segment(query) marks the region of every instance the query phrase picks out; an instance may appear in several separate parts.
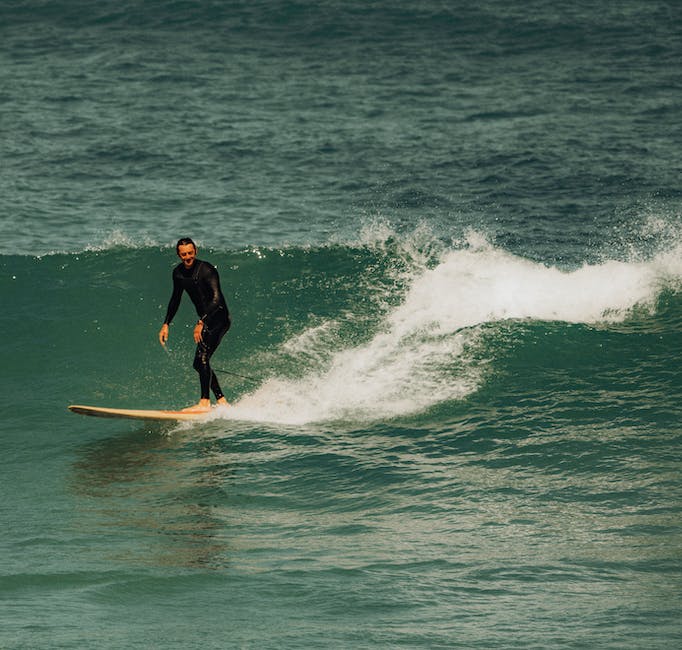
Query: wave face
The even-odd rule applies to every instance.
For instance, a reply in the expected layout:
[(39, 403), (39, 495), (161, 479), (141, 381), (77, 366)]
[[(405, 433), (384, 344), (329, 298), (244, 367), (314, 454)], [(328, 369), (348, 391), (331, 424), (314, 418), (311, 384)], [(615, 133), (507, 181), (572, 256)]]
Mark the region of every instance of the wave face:
[[(281, 418), (284, 412), (295, 422), (349, 415), (380, 419), (420, 412), (441, 403), (464, 398), (480, 386), (494, 358), (489, 349), (491, 333), (513, 321), (551, 329), (559, 322), (564, 329), (579, 323), (586, 329), (633, 322), (636, 312), (640, 318), (652, 318), (663, 293), (680, 282), (679, 250), (668, 251), (647, 262), (625, 262), (611, 261), (567, 271), (523, 259), (495, 248), (474, 235), (466, 248), (442, 251), (435, 259), (402, 271), (398, 287), (386, 288), (388, 275), (377, 279), (382, 289), (377, 292), (375, 284), (365, 296), (361, 290), (355, 299), (375, 305), (370, 324), (361, 335), (357, 331), (356, 313), (319, 322), (284, 342), (281, 350), (304, 375), (291, 381), (277, 377), (238, 403), (238, 412), (263, 417)], [(345, 338), (339, 333), (342, 326), (353, 325), (353, 334)], [(387, 268), (395, 271), (397, 257), (384, 262)], [(358, 280), (351, 280), (351, 286), (359, 286)], [(386, 307), (399, 298), (401, 303)]]
[[(232, 388), (234, 417), (277, 422), (301, 423), (338, 419), (375, 420), (419, 414), (452, 401), (462, 401), (483, 387), (497, 371), (500, 340), (511, 336), (516, 347), (525, 351), (528, 329), (550, 335), (573, 333), (599, 347), (601, 339), (629, 328), (640, 332), (662, 328), (660, 312), (669, 302), (674, 314), (682, 270), (679, 247), (669, 248), (645, 260), (626, 261), (608, 260), (567, 270), (522, 258), (492, 245), (475, 232), (454, 246), (433, 240), (419, 243), (417, 235), (401, 238), (390, 234), (363, 244), (281, 249), (254, 248), (242, 251), (206, 251), (219, 268), (235, 324), (214, 362)], [(69, 358), (70, 367), (77, 367), (92, 399), (103, 398), (102, 385), (110, 385), (106, 399), (127, 406), (134, 394), (137, 406), (176, 407), (195, 389), (193, 373), (187, 369), (192, 345), (187, 328), (194, 318), (187, 298), (173, 328), (168, 356), (153, 344), (158, 325), (164, 318), (173, 250), (129, 246), (117, 238), (107, 247), (76, 254), (7, 258), (4, 265), (13, 275), (5, 281), (11, 301), (22, 301), (28, 323), (32, 314), (52, 314), (49, 337), (56, 354)], [(28, 337), (15, 351), (16, 365), (39, 334), (24, 326), (15, 335)], [(536, 354), (555, 356), (552, 350), (542, 345)], [(120, 361), (119, 374), (111, 363), (112, 355)], [(131, 364), (142, 370), (131, 377)], [(28, 366), (28, 375), (39, 371)]]

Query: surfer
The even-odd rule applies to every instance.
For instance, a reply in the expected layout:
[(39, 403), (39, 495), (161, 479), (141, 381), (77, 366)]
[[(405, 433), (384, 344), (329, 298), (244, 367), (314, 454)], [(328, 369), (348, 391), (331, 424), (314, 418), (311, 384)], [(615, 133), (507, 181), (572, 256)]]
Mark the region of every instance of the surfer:
[(176, 245), (176, 252), (181, 261), (172, 272), (173, 290), (168, 306), (164, 322), (159, 333), (159, 341), (164, 347), (169, 337), (169, 326), (179, 307), (183, 291), (187, 292), (196, 309), (199, 319), (194, 328), (193, 337), (197, 346), (193, 366), (200, 376), (201, 397), (199, 403), (182, 410), (193, 412), (210, 411), (210, 389), (214, 393), (217, 403), (221, 405), (228, 405), (227, 401), (223, 394), (216, 376), (210, 366), (209, 361), (231, 324), (229, 311), (220, 287), (219, 275), (215, 267), (207, 262), (197, 259), (197, 248), (191, 238), (181, 238)]

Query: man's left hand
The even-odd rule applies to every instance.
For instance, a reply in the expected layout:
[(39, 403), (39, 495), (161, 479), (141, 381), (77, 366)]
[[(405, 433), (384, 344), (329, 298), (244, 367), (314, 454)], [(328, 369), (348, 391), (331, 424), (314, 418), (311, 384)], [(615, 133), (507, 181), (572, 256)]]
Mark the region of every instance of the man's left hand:
[(196, 343), (200, 343), (202, 339), (203, 323), (202, 321), (199, 321), (195, 326), (193, 334), (195, 344)]

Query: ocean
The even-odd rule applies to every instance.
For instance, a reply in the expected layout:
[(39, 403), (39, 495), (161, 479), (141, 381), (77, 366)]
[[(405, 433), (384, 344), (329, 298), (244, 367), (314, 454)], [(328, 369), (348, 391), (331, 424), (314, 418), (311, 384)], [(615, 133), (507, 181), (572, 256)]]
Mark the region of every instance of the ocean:
[[(306, 0), (4, 0), (0, 5), (0, 293), (2, 297), (0, 463), (0, 649), (255, 648), (671, 649), (682, 647), (682, 155), (682, 4), (668, 0), (623, 0), (618, 2)], [(132, 408), (182, 408), (199, 398), (191, 330), (197, 317), (185, 296), (165, 350), (157, 340), (170, 295), (176, 240), (188, 235), (219, 272), (234, 323), (212, 361), (231, 406), (203, 422), (175, 424), (86, 418), (66, 410), (73, 403)]]

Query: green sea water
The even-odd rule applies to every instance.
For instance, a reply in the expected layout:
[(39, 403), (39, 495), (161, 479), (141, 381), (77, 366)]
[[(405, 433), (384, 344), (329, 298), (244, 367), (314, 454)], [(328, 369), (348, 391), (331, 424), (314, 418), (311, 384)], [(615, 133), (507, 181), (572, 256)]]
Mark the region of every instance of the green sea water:
[[(634, 1), (599, 7), (586, 3), (418, 2), (97, 2), (14, 0), (0, 5), (0, 125), (0, 233), (1, 359), (0, 648), (678, 648), (681, 592), (682, 247), (679, 182), (679, 9), (675, 3)], [(198, 240), (199, 256), (217, 266), (234, 324), (212, 360), (232, 407), (199, 424), (155, 424), (85, 418), (67, 412), (71, 402), (133, 408), (178, 408), (197, 400), (191, 305), (185, 296), (165, 351), (156, 339), (170, 295), (175, 240), (188, 235)]]

